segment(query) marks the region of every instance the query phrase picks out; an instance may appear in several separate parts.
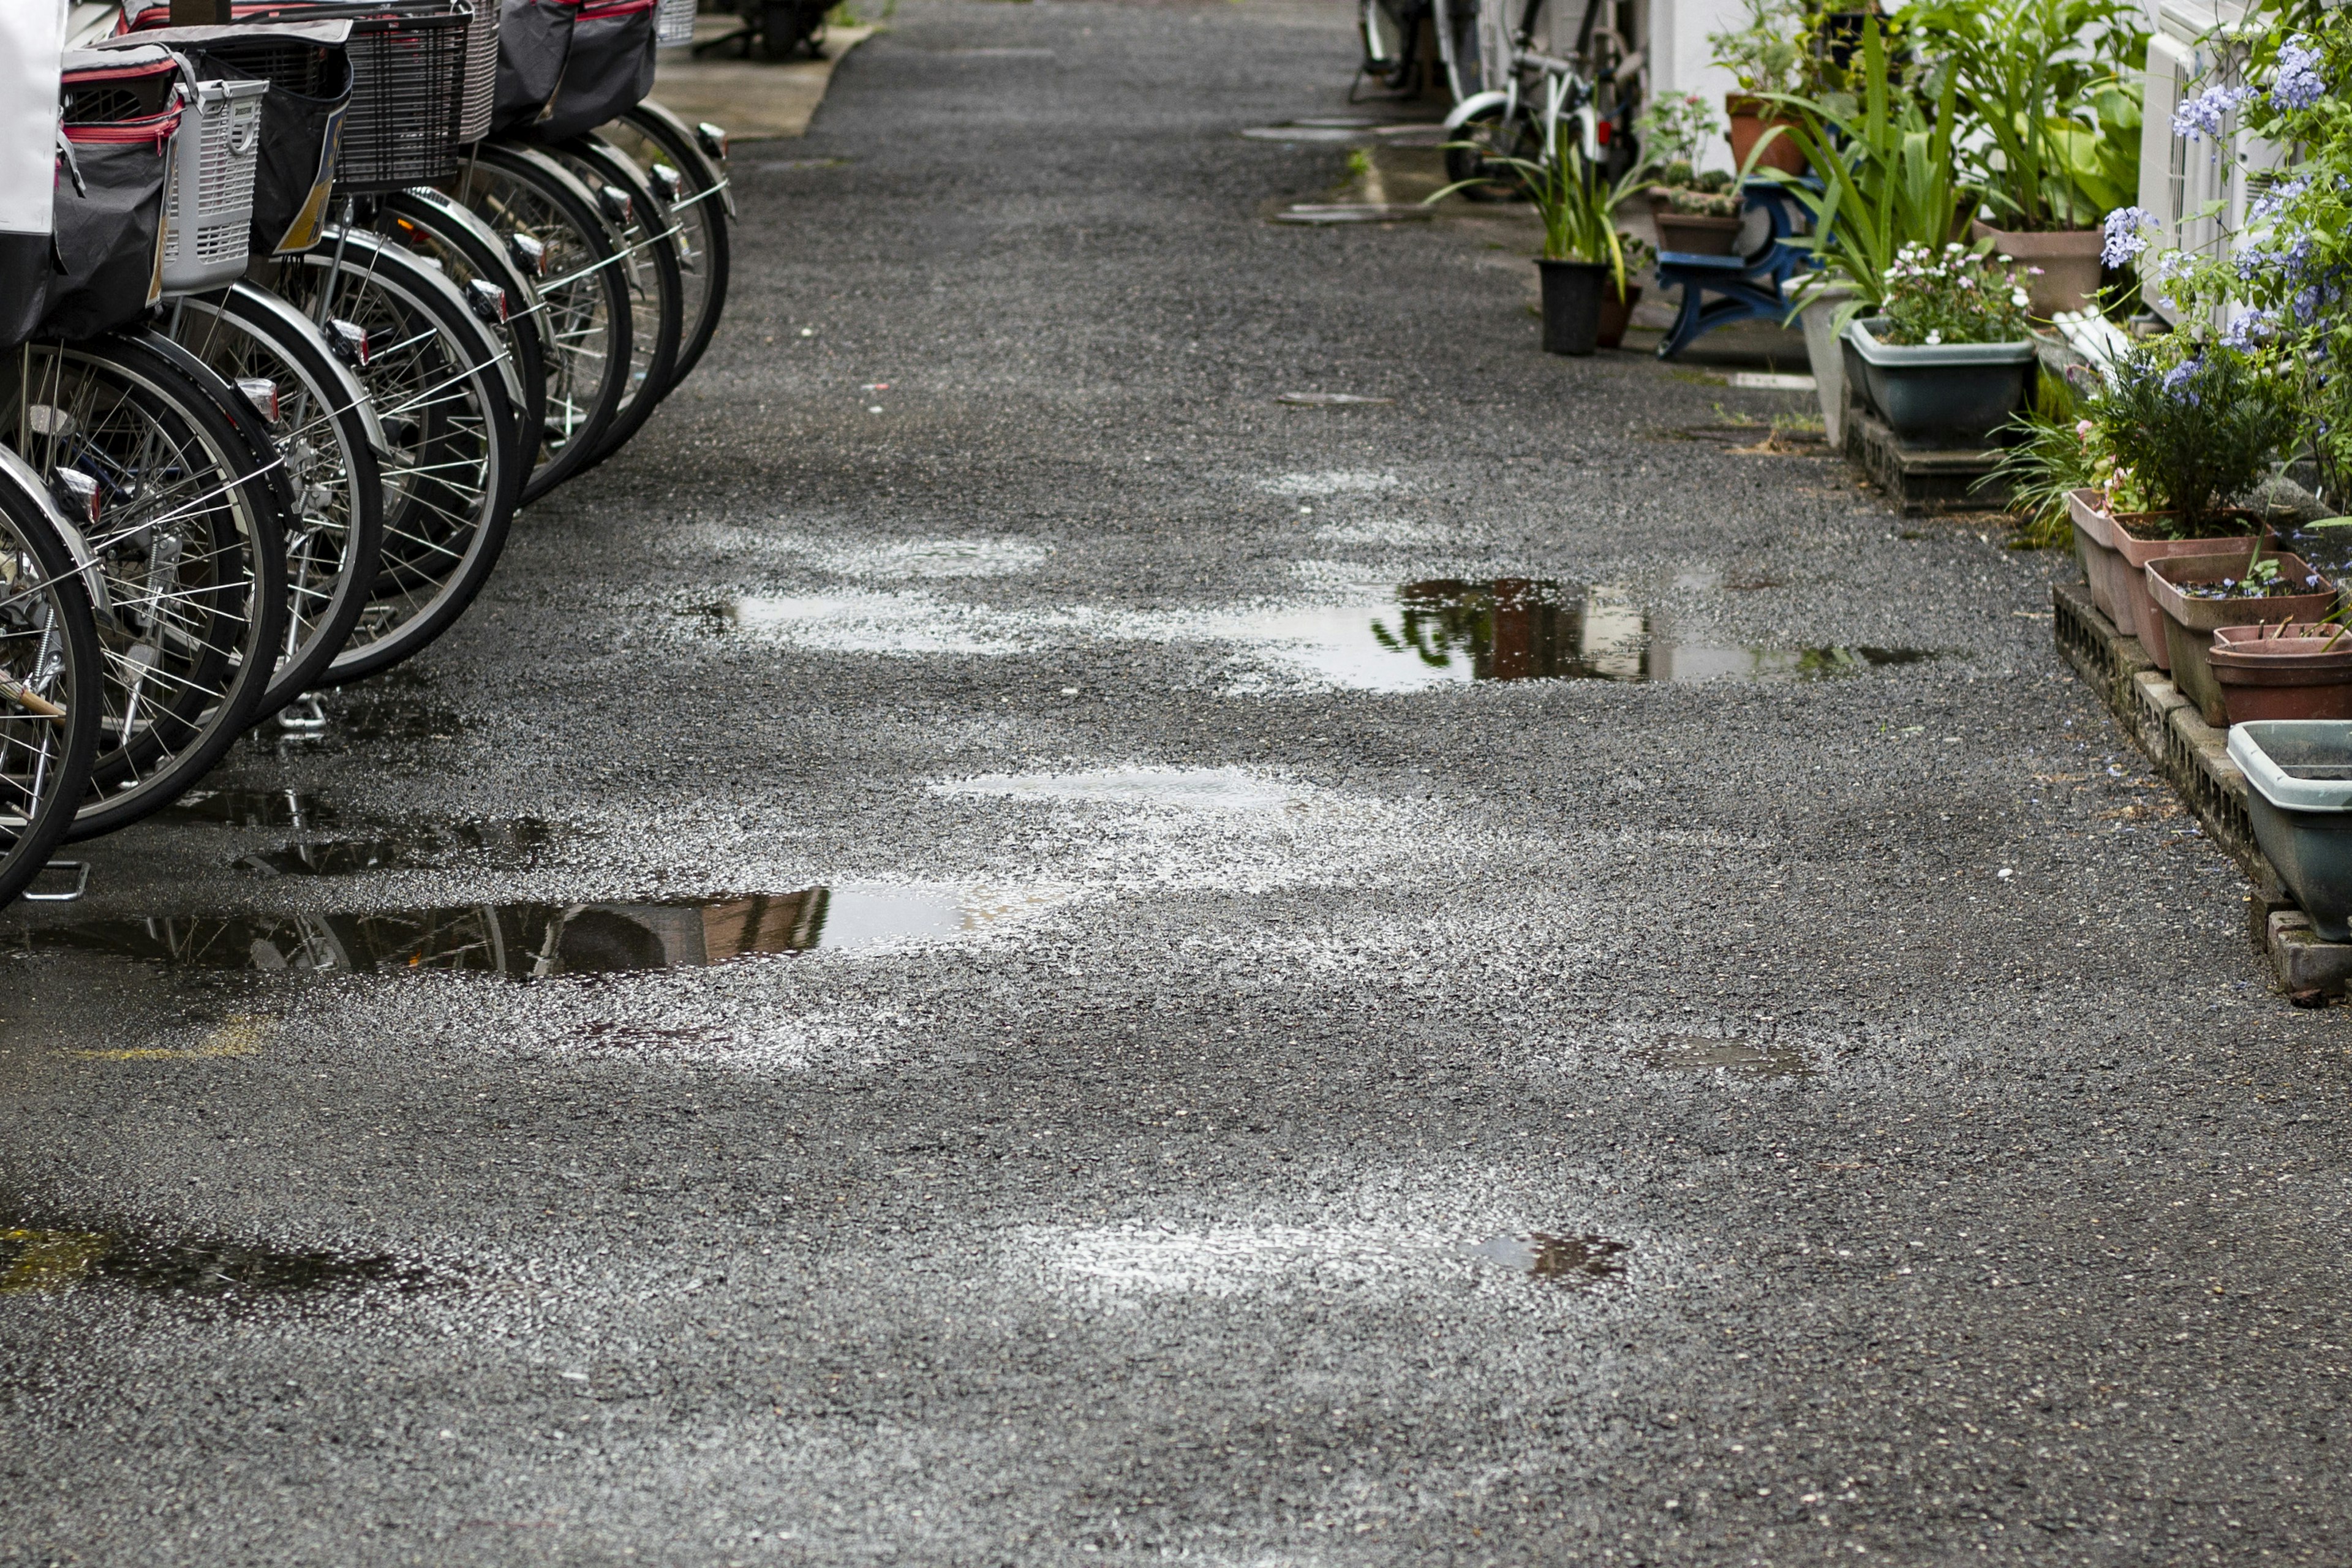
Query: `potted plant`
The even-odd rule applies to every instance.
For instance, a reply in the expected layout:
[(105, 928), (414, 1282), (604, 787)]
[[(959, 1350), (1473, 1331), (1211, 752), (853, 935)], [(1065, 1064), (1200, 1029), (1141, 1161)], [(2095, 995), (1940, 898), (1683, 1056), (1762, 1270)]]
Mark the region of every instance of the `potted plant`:
[[(1806, 85), (1806, 68), (1811, 58), (1809, 17), (1801, 0), (1746, 0), (1748, 16), (1745, 26), (1706, 35), (1716, 65), (1732, 73), (1739, 90), (1727, 95), (1725, 105), (1733, 161), (1743, 168), (1750, 166), (1759, 145), (1774, 128), (1789, 124), (1779, 107), (1785, 98)], [(1801, 176), (1808, 168), (1804, 150), (1783, 135), (1764, 145), (1759, 165)]]
[(1905, 444), (1983, 445), (2010, 422), (2021, 404), (2036, 355), (2025, 313), (2027, 296), (2005, 266), (1981, 243), (1972, 250), (1953, 240), (1938, 251), (1918, 244), (1901, 248), (1885, 277), (1878, 315), (1852, 321), (1844, 334), (1861, 371), (1856, 378), (1870, 407)]
[(1947, 79), (1932, 106), (1892, 79), (1885, 33), (1879, 17), (1864, 16), (1858, 24), (1859, 91), (1787, 96), (1779, 101), (1788, 127), (1781, 138), (1803, 151), (1817, 180), (1792, 185), (1792, 194), (1811, 217), (1812, 234), (1795, 242), (1811, 247), (1819, 266), (1798, 286), (1794, 313), (1805, 322), (1808, 351), (1827, 428), (1840, 443), (1846, 395), (1843, 332), (1857, 315), (1876, 313), (1898, 251), (1910, 245), (1938, 250), (1955, 237), (1966, 198), (1955, 174), (1955, 86)]
[(1690, 163), (1678, 162), (1660, 169), (1652, 190), (1653, 219), (1661, 250), (1702, 255), (1730, 255), (1740, 227), (1743, 201), (1737, 189), (1735, 176), (1726, 170), (1695, 171)]
[(1621, 346), (1633, 307), (1639, 303), (1643, 289), (1630, 279), (1654, 262), (1656, 253), (1648, 243), (1622, 229), (1616, 235), (1623, 262), (1623, 280), (1616, 289), (1604, 289), (1597, 335), (1598, 347), (1614, 350)]
[[(2315, 620), (2328, 614), (2336, 604), (2335, 585), (2297, 556), (2266, 552), (2259, 536), (2246, 548), (2220, 552), (2172, 555), (2149, 562), (2144, 574), (2170, 656), (2170, 672), (2174, 686), (2198, 708), (2205, 721), (2218, 728), (2229, 724), (2227, 706), (2209, 658), (2216, 631), (2273, 619), (2288, 623)], [(2150, 641), (2143, 627), (2141, 643)]]
[(2352, 937), (2347, 918), (2352, 915), (2352, 722), (2269, 722), (2245, 723), (2231, 731), (2227, 754), (2241, 769), (2249, 786), (2248, 811), (2256, 839), (2322, 940), (2341, 942)]
[[(1488, 158), (1489, 164), (1506, 171), (1521, 184), (1544, 227), (1543, 249), (1538, 259), (1543, 297), (1543, 346), (1547, 353), (1587, 356), (1597, 347), (1604, 297), (1625, 295), (1627, 266), (1615, 222), (1617, 209), (1628, 196), (1649, 183), (1637, 170), (1612, 185), (1586, 161), (1572, 121), (1564, 118), (1557, 125), (1549, 157), (1540, 162), (1515, 157)], [(1425, 198), (1429, 204), (1494, 177), (1483, 173), (1479, 176), (1453, 183)]]
[(2208, 651), (2208, 663), (2223, 697), (2226, 715), (2231, 724), (2273, 720), (2352, 720), (2352, 635), (2343, 624), (2323, 623), (2275, 624), (2218, 628)]
[(2164, 558), (2245, 550), (2242, 542), (2261, 530), (2258, 519), (2231, 504), (2267, 477), (2274, 456), (2294, 433), (2295, 415), (2281, 382), (2235, 350), (2176, 332), (2118, 355), (2076, 429), (2091, 482), (2069, 500), (2074, 521), (2102, 555), (2095, 565), (2107, 575), (2107, 610), (2119, 629), (2137, 636), (2158, 668), (2179, 677), (2147, 567)]
[(2032, 312), (2039, 318), (2096, 307), (2103, 246), (2100, 221), (2136, 198), (2141, 135), (2140, 76), (2149, 35), (2137, 0), (1946, 0), (1906, 10), (1905, 20), (1936, 70), (1956, 84), (1958, 107), (1973, 132), (1962, 140), (1968, 174), (1985, 204), (1974, 234), (2027, 266)]

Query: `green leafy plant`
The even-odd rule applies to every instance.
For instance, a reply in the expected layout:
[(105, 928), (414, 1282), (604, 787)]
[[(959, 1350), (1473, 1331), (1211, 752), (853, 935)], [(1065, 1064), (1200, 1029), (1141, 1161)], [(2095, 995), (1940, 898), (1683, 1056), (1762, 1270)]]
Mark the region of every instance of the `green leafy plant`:
[(1804, 84), (1802, 72), (1809, 58), (1809, 18), (1802, 0), (1746, 0), (1748, 14), (1746, 26), (1706, 35), (1716, 65), (1731, 72), (1743, 92), (1762, 96), (1793, 92)]
[[(1622, 298), (1626, 283), (1626, 259), (1615, 225), (1616, 209), (1629, 196), (1651, 183), (1637, 170), (1612, 185), (1584, 158), (1572, 121), (1564, 119), (1556, 125), (1550, 158), (1540, 162), (1515, 157), (1494, 157), (1487, 149), (1470, 142), (1454, 144), (1481, 152), (1489, 166), (1505, 170), (1520, 184), (1544, 227), (1543, 258), (1607, 264), (1611, 269), (1613, 290)], [(1424, 199), (1425, 205), (1467, 187), (1493, 184), (1494, 174), (1484, 171), (1478, 175), (1446, 185)]]
[(1948, 79), (1956, 89), (1956, 104), (1975, 132), (1962, 140), (1970, 174), (2000, 227), (2033, 231), (2089, 227), (2136, 196), (2141, 118), (2138, 78), (2148, 39), (2137, 0), (1937, 0), (1905, 8), (1897, 24), (1928, 63), (1929, 80)]
[(1660, 97), (1635, 121), (1634, 127), (1645, 162), (1652, 167), (1695, 164), (1724, 133), (1724, 124), (1707, 99), (1699, 93), (1669, 93)]
[(2081, 402), (2072, 384), (2044, 368), (2038, 371), (2031, 408), (2016, 416), (2007, 429), (2014, 443), (2002, 449), (1991, 470), (1975, 483), (1975, 490), (1996, 487), (2007, 490), (2009, 510), (2021, 519), (2010, 542), (2014, 548), (2061, 548), (2071, 542), (2068, 495), (2075, 490), (2097, 486), (2095, 460), (2082, 420)]
[(2276, 455), (2294, 437), (2298, 418), (2287, 383), (2235, 350), (2177, 332), (2119, 354), (2087, 412), (2094, 461), (2109, 496), (2110, 511), (2161, 510), (2171, 514), (2161, 526), (2172, 538), (2196, 538), (2211, 530), (2218, 513), (2268, 476)]
[[(2238, 174), (2252, 191), (2244, 227), (2192, 255), (2171, 249), (2146, 256), (2153, 216), (2133, 206), (2109, 215), (2105, 259), (2113, 266), (2137, 261), (2142, 295), (2174, 308), (2184, 323), (2227, 321), (2219, 334), (2192, 327), (2229, 348), (2248, 353), (2292, 385), (2301, 425), (2293, 447), (2315, 458), (2321, 495), (2338, 510), (2352, 506), (2352, 8), (2292, 4), (2268, 6), (2233, 37), (2221, 71), (2179, 108), (2172, 125), (2195, 158), (2231, 156), (2245, 165)], [(2277, 149), (2290, 149), (2295, 160), (2282, 171), (2261, 168)], [(2225, 216), (2218, 201), (2185, 216), (2193, 221)], [(2232, 117), (2248, 136), (2228, 136)]]
[(1840, 313), (1839, 326), (1861, 310), (1875, 310), (1885, 297), (1887, 275), (1904, 247), (1922, 245), (1937, 251), (1954, 237), (1977, 194), (1956, 175), (1957, 81), (1947, 72), (1932, 105), (1909, 86), (1890, 80), (1886, 31), (1874, 16), (1861, 23), (1859, 94), (1775, 96), (1791, 118), (1785, 131), (1805, 155), (1822, 187), (1790, 180), (1792, 194), (1812, 216), (1812, 234), (1797, 243), (1810, 246), (1824, 265), (1799, 285), (1797, 308), (1825, 288), (1843, 284), (1856, 296)]
[(1920, 244), (1903, 247), (1885, 274), (1880, 310), (1885, 319), (1884, 331), (1874, 330), (1881, 341), (1893, 344), (1914, 345), (2011, 342), (2030, 337), (2027, 292), (2018, 285), (2003, 258), (1993, 257), (1990, 240), (1970, 248), (1952, 240), (1939, 251)]

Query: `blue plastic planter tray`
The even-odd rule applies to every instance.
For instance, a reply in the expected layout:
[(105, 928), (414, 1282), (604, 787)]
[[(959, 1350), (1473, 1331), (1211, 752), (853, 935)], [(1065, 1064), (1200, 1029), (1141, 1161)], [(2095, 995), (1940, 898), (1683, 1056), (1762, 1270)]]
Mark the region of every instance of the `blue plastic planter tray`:
[(2336, 942), (2352, 938), (2352, 721), (2271, 721), (2244, 722), (2231, 729), (2227, 750), (2250, 784), (2249, 812), (2256, 839), (2322, 939)]

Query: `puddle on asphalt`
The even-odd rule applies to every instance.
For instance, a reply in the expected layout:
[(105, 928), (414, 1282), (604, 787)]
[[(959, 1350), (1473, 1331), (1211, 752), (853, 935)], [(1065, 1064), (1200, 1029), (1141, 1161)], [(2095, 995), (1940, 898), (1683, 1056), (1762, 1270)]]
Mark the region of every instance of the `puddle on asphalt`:
[(1811, 1069), (1801, 1049), (1788, 1045), (1769, 1045), (1752, 1040), (1696, 1037), (1668, 1037), (1636, 1050), (1636, 1058), (1653, 1068), (1673, 1072), (1708, 1072), (1722, 1070), (1763, 1077), (1806, 1076)]
[(1595, 1235), (1564, 1236), (1534, 1232), (1496, 1237), (1465, 1246), (1469, 1254), (1531, 1277), (1576, 1285), (1623, 1274), (1625, 1266), (1615, 1259), (1630, 1249), (1630, 1244), (1609, 1240)]
[[(753, 637), (824, 651), (898, 656), (1006, 654), (1055, 642), (1099, 641), (1224, 644), (1274, 679), (1244, 674), (1237, 689), (1259, 689), (1290, 680), (1346, 689), (1402, 693), (1457, 682), (1560, 679), (1648, 682), (1817, 679), (1933, 658), (1931, 650), (1858, 645), (1793, 647), (1683, 641), (1660, 635), (1650, 616), (1618, 590), (1525, 579), (1436, 579), (1405, 584), (1377, 600), (1327, 605), (1278, 604), (1165, 612), (1122, 612), (1087, 607), (1031, 611), (952, 602), (911, 592), (737, 599), (697, 612), (718, 634)], [(1360, 475), (1296, 476), (1260, 488), (1301, 495), (1341, 493)]]
[(234, 827), (289, 827), (299, 829), (337, 826), (340, 818), (331, 805), (318, 795), (298, 791), (233, 787), (191, 790), (156, 814), (159, 820), (216, 823)]
[(127, 1229), (90, 1230), (42, 1227), (0, 1217), (0, 1295), (54, 1292), (80, 1288), (110, 1286), (151, 1294), (214, 1299), (284, 1297), (382, 1289), (407, 1292), (430, 1288), (443, 1280), (418, 1264), (384, 1256), (280, 1248), (259, 1244), (204, 1238), (173, 1238)]
[(1427, 221), (1434, 216), (1433, 209), (1416, 204), (1376, 203), (1349, 203), (1341, 204), (1295, 204), (1277, 212), (1273, 221), (1282, 224), (1328, 226), (1332, 225)]
[(463, 858), (468, 868), (525, 869), (556, 841), (556, 829), (543, 819), (525, 818), (398, 829), (371, 838), (302, 840), (236, 858), (235, 868), (259, 876), (336, 877), (382, 871), (447, 868), (455, 858)]
[(1273, 661), (1334, 684), (1374, 689), (1398, 689), (1446, 682), (1561, 679), (1677, 682), (1727, 679), (1766, 680), (1821, 679), (1934, 658), (1929, 650), (1839, 646), (1781, 647), (1682, 642), (1656, 636), (1651, 617), (1614, 590), (1516, 578), (1478, 582), (1442, 579), (1403, 584), (1388, 604), (1335, 607), (1271, 607), (1221, 619), (1218, 634), (1250, 645)]
[(105, 952), (181, 967), (243, 971), (366, 973), (406, 970), (490, 973), (522, 981), (558, 975), (707, 966), (743, 956), (862, 949), (885, 943), (944, 940), (1044, 906), (1045, 897), (871, 886), (803, 889), (786, 893), (696, 900), (482, 904), (349, 914), (155, 917), (144, 920), (94, 921), (37, 929), (28, 933), (32, 947)]
[(1244, 813), (1280, 811), (1305, 803), (1303, 793), (1278, 781), (1253, 774), (1237, 768), (1153, 768), (1134, 766), (1061, 773), (991, 774), (931, 785), (936, 795), (1026, 799), (1118, 807), (1160, 808), (1194, 812)]

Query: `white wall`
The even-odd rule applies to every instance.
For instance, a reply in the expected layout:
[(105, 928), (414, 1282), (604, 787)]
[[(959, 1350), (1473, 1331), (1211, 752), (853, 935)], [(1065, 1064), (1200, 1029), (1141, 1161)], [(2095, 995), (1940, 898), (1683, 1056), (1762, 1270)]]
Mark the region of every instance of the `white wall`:
[[(1729, 73), (1712, 65), (1707, 34), (1736, 28), (1744, 23), (1748, 10), (1741, 0), (1649, 0), (1650, 55), (1649, 90), (1653, 96), (1696, 91), (1705, 95), (1720, 119), (1725, 97), (1738, 86)], [(1727, 142), (1718, 137), (1703, 166), (1732, 169)]]

